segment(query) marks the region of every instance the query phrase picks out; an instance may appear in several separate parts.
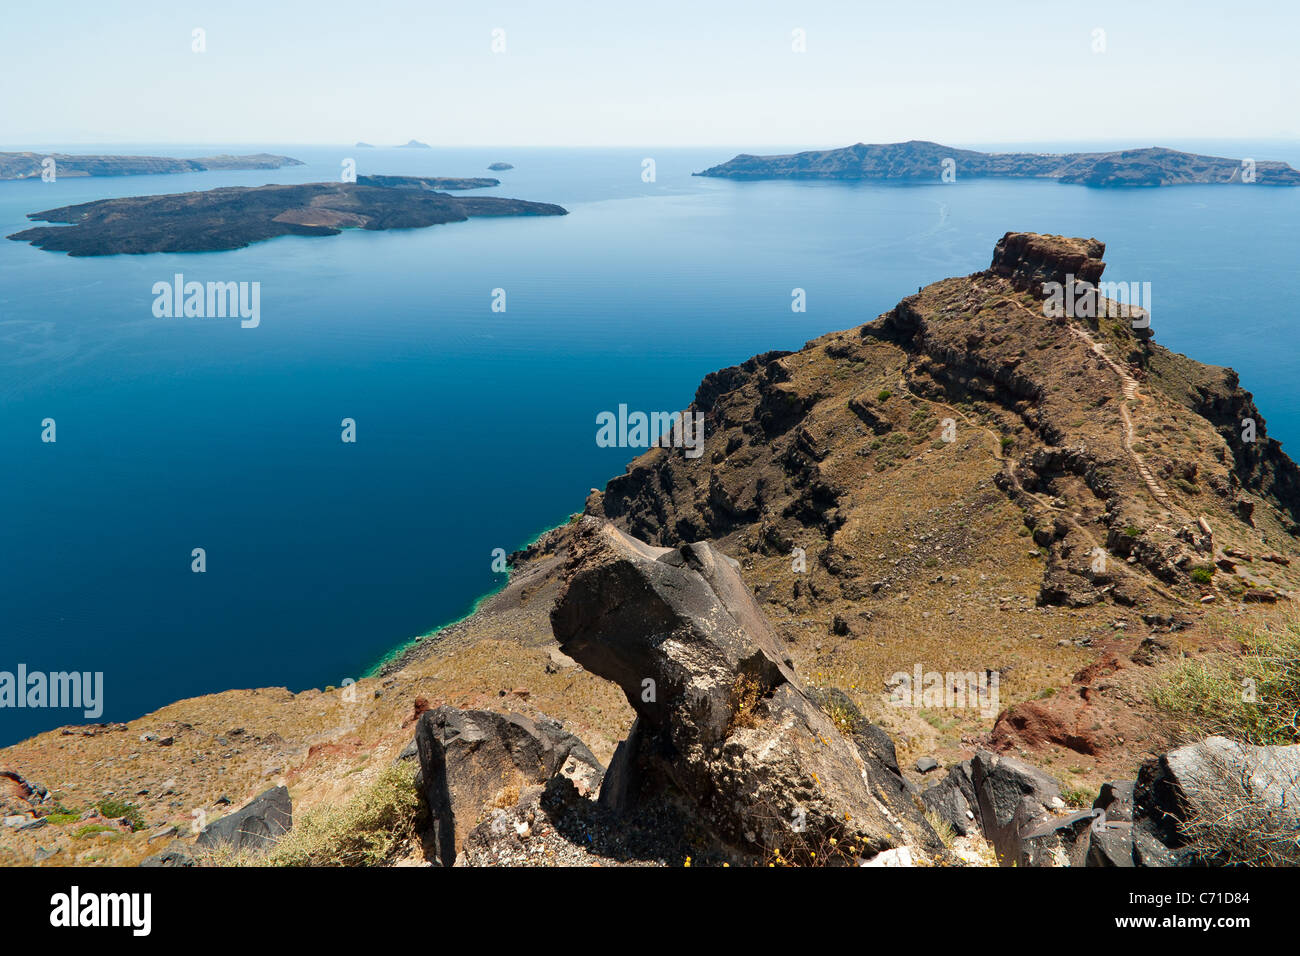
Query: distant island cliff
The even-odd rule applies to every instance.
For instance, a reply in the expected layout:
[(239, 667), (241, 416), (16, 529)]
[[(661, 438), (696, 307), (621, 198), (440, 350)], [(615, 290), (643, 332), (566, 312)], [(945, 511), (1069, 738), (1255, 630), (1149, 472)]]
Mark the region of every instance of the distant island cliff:
[(987, 153), (916, 140), (891, 144), (858, 144), (844, 148), (767, 156), (744, 154), (694, 175), (738, 180), (783, 179), (869, 180), (922, 182), (943, 181), (946, 169), (953, 181), (978, 178), (1032, 178), (1099, 187), (1248, 183), (1287, 186), (1300, 185), (1300, 173), (1286, 163), (1205, 156), (1158, 147), (1095, 153)]
[(69, 225), (34, 227), (9, 236), (10, 240), (25, 241), (45, 250), (66, 252), (76, 257), (163, 252), (227, 251), (283, 235), (322, 236), (339, 234), (345, 227), (372, 230), (416, 228), (486, 216), (566, 216), (567, 210), (558, 205), (498, 197), (454, 197), (433, 188), (478, 188), (495, 180), (451, 180), (417, 177), (361, 177), (357, 183), (322, 183), (221, 188), (187, 193), (106, 199), (28, 214), (28, 219)]
[(170, 157), (146, 156), (78, 155), (57, 153), (3, 152), (0, 156), (0, 180), (39, 179), (46, 168), (45, 160), (54, 160), (54, 176), (71, 178), (182, 173), (215, 170), (262, 170), (304, 165), (301, 161), (290, 157), (264, 153), (238, 156), (224, 155), (183, 159)]

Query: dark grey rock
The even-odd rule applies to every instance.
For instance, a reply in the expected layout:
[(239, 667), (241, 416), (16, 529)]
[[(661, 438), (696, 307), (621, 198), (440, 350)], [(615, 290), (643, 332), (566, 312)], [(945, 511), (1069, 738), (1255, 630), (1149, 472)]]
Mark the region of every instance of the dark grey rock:
[(921, 798), (926, 808), (949, 824), (958, 835), (965, 836), (979, 830), (978, 803), (974, 788), (970, 761), (964, 761), (950, 768), (947, 776), (921, 793)]
[(1158, 831), (1146, 820), (1139, 820), (1132, 825), (1133, 851), (1133, 860), (1136, 867), (1177, 867), (1180, 862), (1179, 855), (1166, 846), (1157, 835)]
[(1136, 865), (1134, 861), (1134, 842), (1131, 822), (1109, 821), (1104, 813), (1093, 824), (1088, 835), (1088, 847), (1084, 865), (1090, 867), (1132, 867)]
[(1015, 866), (1021, 855), (1021, 831), (1039, 826), (1052, 809), (1063, 807), (1058, 782), (1042, 771), (1015, 759), (979, 750), (972, 761), (972, 777), (982, 829), (1001, 866)]
[(146, 858), (138, 865), (142, 867), (192, 867), (197, 865), (193, 857), (179, 847), (169, 847), (163, 851)]
[(738, 572), (738, 564), (707, 543), (688, 544), (676, 549), (654, 548), (593, 517), (583, 517), (575, 532), (563, 589), (550, 618), (562, 651), (591, 671), (620, 685), (637, 716), (637, 732), (618, 757), (608, 801), (646, 801), (653, 795), (671, 795), (700, 817), (700, 826), (730, 846), (755, 854), (771, 848), (825, 847), (831, 838), (859, 847), (863, 857), (900, 845), (939, 845), (905, 783), (873, 755), (872, 731), (849, 740), (805, 689), (791, 668), (785, 648)]
[[(1142, 766), (1134, 789), (1134, 817), (1146, 823), (1145, 829), (1181, 861), (1187, 862), (1191, 851), (1181, 852), (1187, 843), (1186, 827), (1200, 820), (1221, 821), (1215, 847), (1200, 847), (1201, 864), (1234, 863), (1232, 841), (1224, 842), (1226, 833), (1236, 827), (1246, 842), (1256, 839), (1246, 831), (1285, 833), (1300, 831), (1300, 746), (1252, 746), (1219, 737), (1212, 737), (1168, 752)], [(1300, 853), (1289, 839), (1273, 839), (1272, 853), (1292, 854), (1300, 862)]]
[(927, 756), (918, 758), (915, 763), (915, 770), (920, 773), (927, 773), (934, 770), (938, 767), (938, 763), (936, 759)]
[(1020, 846), (1016, 864), (1021, 867), (1059, 867), (1083, 865), (1089, 848), (1089, 829), (1103, 811), (1091, 809), (1076, 812), (1063, 817), (1049, 817), (1021, 831), (1018, 835)]
[(550, 719), (534, 721), (521, 715), (462, 710), (444, 705), (421, 714), (415, 737), (425, 795), (432, 819), (432, 841), (438, 863), (450, 867), (485, 807), (508, 790), (543, 784), (558, 775), (568, 778), (582, 795), (595, 798), (604, 770), (583, 742)]
[(209, 824), (201, 830), (195, 842), (198, 847), (213, 848), (223, 845), (236, 852), (247, 850), (258, 852), (271, 848), (292, 826), (292, 812), (290, 796), (286, 787), (280, 786), (264, 792), (244, 807)]
[(1105, 810), (1107, 820), (1111, 822), (1131, 822), (1133, 818), (1133, 798), (1135, 785), (1135, 781), (1111, 781), (1102, 785), (1098, 796), (1093, 805), (1094, 808)]

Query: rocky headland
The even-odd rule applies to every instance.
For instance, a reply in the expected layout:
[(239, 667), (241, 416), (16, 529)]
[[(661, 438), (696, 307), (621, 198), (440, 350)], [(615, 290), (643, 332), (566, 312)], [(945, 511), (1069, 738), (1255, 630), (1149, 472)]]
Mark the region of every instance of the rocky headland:
[(376, 230), (417, 228), (487, 216), (564, 216), (567, 210), (553, 204), (494, 197), (454, 197), (438, 190), (479, 188), (498, 184), (498, 180), (389, 176), (361, 176), (356, 183), (322, 183), (219, 188), (207, 191), (101, 200), (29, 214), (28, 219), (70, 225), (34, 227), (9, 236), (11, 240), (30, 242), (39, 248), (81, 256), (230, 250), (285, 235), (330, 236), (349, 228)]
[(262, 170), (303, 165), (301, 161), (289, 157), (263, 153), (239, 156), (223, 155), (187, 159), (149, 156), (81, 155), (54, 153), (10, 152), (0, 154), (0, 180), (41, 178), (45, 160), (54, 159), (55, 176), (69, 178), (185, 173), (212, 170)]
[[(1105, 247), (1099, 240), (1007, 233), (986, 271), (933, 283), (870, 322), (706, 376), (690, 407), (706, 416), (706, 454), (690, 460), (672, 448), (653, 448), (587, 500), (584, 511), (512, 556), (510, 583), (469, 618), (413, 644), (376, 674), (338, 690), (237, 690), (176, 703), (129, 723), (63, 727), (0, 751), (7, 834), (0, 862), (202, 864), (242, 862), (503, 865), (1165, 866), (1298, 863), (1294, 840), (1300, 771), (1293, 686), (1276, 663), (1300, 630), (1290, 606), (1297, 584), (1300, 475), (1233, 374), (1158, 347), (1142, 314), (1111, 315), (1101, 291)], [(1098, 310), (1051, 316), (1043, 284), (1070, 281)], [(989, 707), (951, 694), (954, 678), (999, 677)], [(1260, 678), (1259, 708), (1232, 712), (1243, 672)], [(938, 674), (937, 699), (900, 692), (913, 671)], [(194, 841), (182, 835), (196, 809), (217, 818)]]
[(768, 156), (742, 154), (694, 175), (741, 180), (784, 179), (812, 179), (917, 182), (941, 182), (947, 169), (953, 182), (979, 178), (1033, 178), (1098, 187), (1249, 183), (1283, 186), (1300, 185), (1300, 173), (1286, 163), (1273, 161), (1256, 162), (1199, 155), (1159, 147), (1092, 153), (991, 153), (952, 148), (924, 140), (889, 144), (857, 144), (844, 148)]

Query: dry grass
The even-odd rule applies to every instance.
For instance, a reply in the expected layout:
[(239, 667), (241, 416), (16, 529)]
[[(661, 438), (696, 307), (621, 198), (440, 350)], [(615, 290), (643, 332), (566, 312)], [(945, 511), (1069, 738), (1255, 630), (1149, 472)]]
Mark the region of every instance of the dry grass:
[(1267, 766), (1254, 776), (1247, 768), (1216, 758), (1213, 762), (1214, 787), (1203, 788), (1203, 798), (1189, 818), (1180, 825), (1180, 832), (1200, 861), (1214, 866), (1300, 866), (1300, 841), (1297, 837), (1297, 814), (1295, 808), (1286, 806), (1285, 794), (1300, 790), (1300, 780), (1293, 773), (1281, 778)]
[(1152, 699), (1168, 720), (1176, 725), (1178, 735), (1186, 739), (1217, 735), (1257, 745), (1300, 744), (1300, 618), (1294, 612), (1263, 619), (1252, 619), (1238, 624), (1239, 655), (1219, 655), (1182, 662), (1165, 684), (1154, 691)]
[(413, 783), (414, 767), (407, 762), (384, 768), (370, 786), (341, 807), (323, 807), (305, 815), (268, 855), (265, 862), (273, 866), (377, 866), (389, 864), (416, 844), (421, 814), (425, 812), (423, 802)]
[(757, 708), (762, 696), (762, 689), (756, 679), (748, 675), (741, 675), (736, 678), (731, 691), (731, 714), (727, 731), (728, 735), (736, 729), (755, 727), (757, 723)]

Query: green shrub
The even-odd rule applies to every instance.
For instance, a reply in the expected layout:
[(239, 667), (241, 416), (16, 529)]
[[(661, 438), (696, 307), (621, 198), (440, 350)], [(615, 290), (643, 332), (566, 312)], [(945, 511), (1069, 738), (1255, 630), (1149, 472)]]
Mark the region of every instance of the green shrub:
[(264, 860), (274, 866), (377, 866), (389, 863), (414, 842), (425, 807), (413, 782), (414, 766), (407, 762), (384, 769), (370, 786), (341, 806), (325, 807), (307, 814), (287, 833)]
[(111, 799), (104, 799), (99, 802), (96, 808), (101, 816), (111, 819), (123, 819), (136, 831), (144, 829), (145, 825), (144, 821), (137, 806), (129, 802)]
[(74, 838), (82, 838), (100, 833), (110, 833), (115, 835), (119, 833), (117, 826), (102, 824), (89, 824), (76, 830), (72, 834)]

